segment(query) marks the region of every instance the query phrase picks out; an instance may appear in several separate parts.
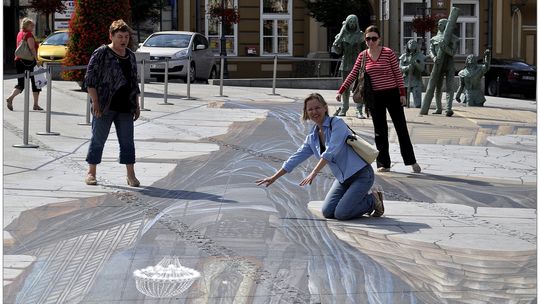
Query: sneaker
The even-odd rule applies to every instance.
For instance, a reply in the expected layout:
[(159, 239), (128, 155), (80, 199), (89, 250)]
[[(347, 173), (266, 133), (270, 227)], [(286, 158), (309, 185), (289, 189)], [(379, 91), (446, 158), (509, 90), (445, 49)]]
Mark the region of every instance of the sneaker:
[(434, 110), (436, 111), (432, 112), (432, 114), (442, 114), (442, 110)]
[(377, 167), (377, 172), (390, 172), (390, 168), (383, 167), (379, 167), (378, 169)]
[(421, 167), (416, 163), (412, 165), (412, 169), (414, 173), (420, 173), (421, 171)]
[(452, 110), (448, 110), (447, 112), (446, 110), (446, 116), (449, 117), (453, 116), (454, 112)]
[(37, 111), (41, 111), (44, 109), (42, 108), (38, 105), (34, 105), (33, 108), (33, 110)]
[(341, 112), (337, 114), (337, 116), (341, 116), (342, 117), (346, 116), (346, 113)]
[(380, 187), (371, 191), (375, 201), (374, 206), (374, 211), (372, 215), (370, 216), (375, 217), (380, 217), (384, 214), (385, 208), (384, 210), (383, 196), (383, 192), (381, 188)]
[(358, 113), (357, 116), (358, 119), (366, 119), (366, 117), (362, 114)]
[(91, 174), (87, 174), (86, 178), (85, 179), (85, 183), (88, 185), (97, 185), (97, 180), (95, 176)]

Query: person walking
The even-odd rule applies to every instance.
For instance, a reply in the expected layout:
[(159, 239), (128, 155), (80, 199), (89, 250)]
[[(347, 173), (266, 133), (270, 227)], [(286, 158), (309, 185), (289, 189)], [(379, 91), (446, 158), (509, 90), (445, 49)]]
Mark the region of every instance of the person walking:
[(374, 173), (372, 167), (368, 164), (346, 143), (346, 139), (351, 133), (345, 122), (339, 117), (330, 117), (328, 113), (328, 106), (321, 94), (313, 93), (304, 99), (303, 115), (302, 120), (312, 120), (315, 124), (299, 149), (285, 161), (281, 169), (271, 176), (256, 181), (257, 185), (270, 185), (283, 175), (290, 172), (301, 163), (311, 156), (315, 156), (319, 160), (316, 166), (306, 178), (300, 182), (300, 186), (310, 185), (322, 168), (328, 165), (336, 179), (324, 200), (322, 213), (325, 218), (341, 220), (347, 220), (360, 217), (365, 214), (380, 217), (384, 214), (383, 193), (379, 187), (372, 188), (374, 181)]
[(127, 173), (127, 185), (137, 187), (141, 184), (136, 177), (134, 169), (135, 157), (134, 132), (134, 123), (140, 116), (139, 96), (140, 92), (138, 85), (135, 54), (127, 48), (132, 31), (130, 27), (122, 20), (116, 20), (110, 25), (109, 32), (110, 44), (102, 46), (95, 50), (91, 56), (83, 83), (83, 87), (91, 97), (93, 118), (92, 123), (92, 135), (86, 159), (89, 167), (85, 182), (89, 185), (96, 185), (96, 166), (101, 162), (104, 146), (109, 134), (112, 123), (114, 123), (120, 147), (119, 163), (126, 165)]
[[(29, 18), (23, 18), (20, 24), (20, 30), (15, 39), (18, 47), (24, 39), (27, 43), (29, 48), (34, 58), (30, 60), (23, 59), (15, 56), (15, 63), (17, 74), (21, 74), (27, 71), (33, 72), (35, 66), (39, 64), (37, 56), (37, 50), (39, 46), (34, 37), (33, 32), (35, 25), (33, 20)], [(25, 87), (24, 77), (22, 77), (17, 79), (17, 83), (10, 96), (6, 99), (7, 107), (10, 111), (13, 111), (13, 100), (17, 95), (21, 94)], [(34, 76), (31, 76), (31, 84), (32, 88), (34, 105), (33, 106), (33, 110), (40, 111), (44, 110), (39, 105), (39, 96), (41, 89), (36, 86)]]
[(353, 69), (338, 91), (336, 100), (340, 102), (342, 93), (350, 86), (357, 77), (364, 56), (367, 56), (365, 68), (371, 79), (375, 103), (370, 110), (375, 133), (375, 141), (379, 154), (377, 158), (377, 168), (378, 172), (390, 172), (391, 162), (389, 151), (388, 134), (388, 128), (386, 116), (386, 111), (388, 110), (398, 136), (400, 151), (404, 161), (405, 165), (411, 165), (413, 172), (417, 173), (421, 172), (421, 168), (417, 163), (407, 127), (403, 106), (406, 105), (406, 91), (404, 87), (403, 77), (399, 69), (397, 58), (392, 50), (386, 47), (380, 46), (380, 40), (381, 36), (379, 30), (376, 26), (372, 25), (365, 30), (365, 40), (369, 48), (358, 55)]

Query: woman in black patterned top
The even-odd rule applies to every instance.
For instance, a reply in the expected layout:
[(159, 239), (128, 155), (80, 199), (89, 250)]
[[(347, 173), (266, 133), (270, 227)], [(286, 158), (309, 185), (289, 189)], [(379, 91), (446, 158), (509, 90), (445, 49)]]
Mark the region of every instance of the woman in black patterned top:
[(86, 160), (90, 166), (85, 181), (89, 185), (96, 185), (96, 167), (101, 161), (104, 146), (111, 128), (112, 123), (114, 123), (120, 147), (120, 164), (126, 164), (127, 172), (127, 185), (137, 187), (141, 184), (135, 176), (134, 168), (135, 158), (134, 133), (134, 122), (140, 116), (139, 97), (140, 91), (138, 86), (136, 61), (134, 53), (127, 48), (132, 30), (123, 20), (117, 20), (112, 23), (109, 30), (111, 43), (100, 47), (94, 51), (90, 59), (84, 81), (83, 88), (87, 89), (92, 101), (92, 136)]

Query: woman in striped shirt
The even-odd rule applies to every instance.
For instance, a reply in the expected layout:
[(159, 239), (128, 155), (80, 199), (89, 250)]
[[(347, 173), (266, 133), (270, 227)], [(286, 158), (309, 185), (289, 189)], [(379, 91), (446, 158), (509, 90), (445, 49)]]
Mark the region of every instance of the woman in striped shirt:
[(341, 95), (353, 82), (358, 77), (358, 73), (361, 65), (363, 56), (367, 56), (366, 61), (366, 71), (370, 77), (375, 101), (373, 107), (369, 109), (371, 113), (375, 134), (375, 141), (379, 154), (377, 158), (377, 162), (378, 172), (386, 172), (390, 171), (391, 162), (389, 153), (388, 132), (388, 127), (386, 117), (386, 111), (388, 110), (398, 136), (401, 154), (403, 158), (405, 165), (411, 165), (413, 172), (417, 173), (421, 172), (421, 167), (417, 164), (413, 148), (408, 131), (403, 107), (406, 103), (406, 93), (403, 80), (395, 53), (389, 48), (380, 46), (380, 33), (377, 27), (373, 25), (367, 28), (365, 32), (365, 39), (368, 49), (359, 54), (352, 70), (340, 88), (336, 97), (339, 102), (341, 99)]

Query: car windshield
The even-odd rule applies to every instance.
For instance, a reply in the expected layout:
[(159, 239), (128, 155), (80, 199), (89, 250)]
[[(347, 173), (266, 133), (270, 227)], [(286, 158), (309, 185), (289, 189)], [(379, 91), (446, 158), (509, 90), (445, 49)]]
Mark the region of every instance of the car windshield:
[(151, 47), (159, 47), (180, 48), (187, 48), (191, 39), (192, 35), (182, 34), (158, 34), (150, 37), (148, 39), (144, 44), (144, 46)]
[(66, 32), (58, 32), (60, 33), (55, 33), (46, 38), (46, 40), (41, 44), (46, 45), (67, 45), (68, 39), (68, 33)]

